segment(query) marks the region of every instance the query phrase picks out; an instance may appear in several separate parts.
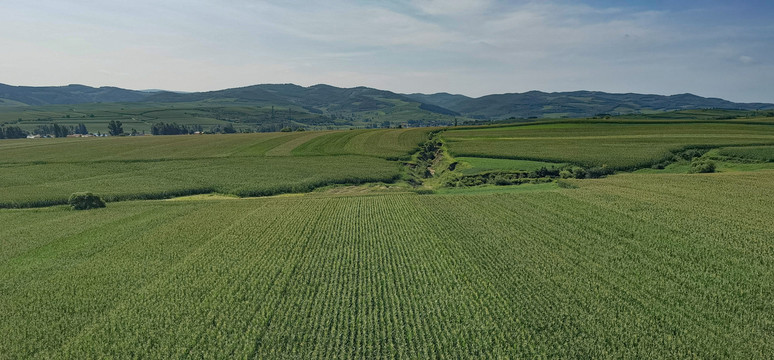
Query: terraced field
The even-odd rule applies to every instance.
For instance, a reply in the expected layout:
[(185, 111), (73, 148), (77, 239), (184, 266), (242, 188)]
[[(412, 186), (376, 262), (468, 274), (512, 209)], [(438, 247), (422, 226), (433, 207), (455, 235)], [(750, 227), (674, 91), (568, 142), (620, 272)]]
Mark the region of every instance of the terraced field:
[(324, 195), (234, 200), (122, 202), (96, 211), (76, 212), (60, 208), (0, 210), (0, 263), (1, 353), (10, 358), (93, 357), (414, 357), (639, 357), (762, 358), (774, 352), (774, 282), (774, 225), (769, 221), (774, 215), (774, 171), (699, 175), (620, 175), (605, 179), (574, 181), (581, 188), (485, 195), (422, 195), (404, 194), (344, 197)]
[(691, 147), (719, 147), (727, 145), (737, 145), (774, 144), (774, 126), (726, 123), (660, 123), (656, 124), (624, 123), (607, 124), (601, 123), (559, 123), (550, 124), (450, 130), (442, 134), (453, 156), (504, 158), (560, 162), (569, 162), (585, 166), (606, 166), (616, 169), (632, 169), (649, 166), (671, 156), (671, 152)]

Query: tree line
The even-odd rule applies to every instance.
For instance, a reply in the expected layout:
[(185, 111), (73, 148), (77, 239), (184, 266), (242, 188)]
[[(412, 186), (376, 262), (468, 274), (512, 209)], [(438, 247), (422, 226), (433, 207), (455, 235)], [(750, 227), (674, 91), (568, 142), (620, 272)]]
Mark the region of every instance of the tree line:
[[(40, 125), (34, 130), (31, 133), (43, 136), (65, 137), (71, 134), (80, 134), (85, 135), (89, 133), (84, 123), (79, 123), (78, 125), (72, 126), (68, 126), (56, 124), (48, 125)], [(7, 139), (24, 138), (30, 134), (29, 132), (28, 132), (17, 126), (8, 126), (6, 127), (0, 127), (0, 139)]]

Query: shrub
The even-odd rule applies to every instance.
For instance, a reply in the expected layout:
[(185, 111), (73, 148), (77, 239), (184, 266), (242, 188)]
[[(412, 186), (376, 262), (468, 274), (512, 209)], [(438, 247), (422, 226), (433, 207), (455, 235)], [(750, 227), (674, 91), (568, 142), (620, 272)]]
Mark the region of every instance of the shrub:
[(700, 160), (691, 162), (691, 166), (690, 173), (712, 173), (716, 171), (716, 166), (714, 162), (709, 160)]
[(530, 173), (528, 177), (534, 178), (538, 178), (554, 176), (559, 176), (560, 171), (557, 169), (553, 168), (549, 169), (544, 166), (541, 168), (531, 172)]
[(589, 178), (600, 178), (614, 173), (614, 170), (610, 169), (603, 165), (604, 166), (598, 167), (594, 167), (590, 168), (585, 172), (587, 172), (586, 177)]
[(683, 151), (679, 156), (686, 160), (692, 160), (692, 159), (701, 157), (706, 151), (705, 151), (698, 149), (690, 149)]
[(567, 170), (561, 170), (559, 174), (562, 179), (572, 178), (576, 177), (574, 175), (571, 171)]
[(434, 190), (430, 189), (417, 189), (413, 191), (419, 195), (427, 195), (434, 194), (435, 192)]
[(84, 192), (82, 193), (74, 193), (69, 197), (68, 203), (72, 209), (77, 210), (86, 210), (96, 208), (102, 208), (106, 206), (104, 201), (98, 196), (90, 192)]
[(575, 178), (582, 179), (586, 177), (587, 173), (587, 172), (584, 168), (580, 167), (573, 167), (571, 170)]

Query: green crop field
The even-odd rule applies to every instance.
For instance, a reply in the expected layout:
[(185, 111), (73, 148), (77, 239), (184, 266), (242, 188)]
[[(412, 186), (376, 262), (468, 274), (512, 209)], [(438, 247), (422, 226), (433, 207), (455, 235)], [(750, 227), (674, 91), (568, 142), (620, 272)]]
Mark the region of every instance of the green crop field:
[(774, 126), (725, 123), (665, 123), (645, 124), (563, 123), (522, 126), (451, 130), (444, 133), (443, 137), (448, 141), (450, 152), (456, 156), (506, 158), (560, 162), (570, 162), (586, 166), (607, 166), (617, 169), (631, 169), (650, 165), (670, 156), (671, 152), (690, 147), (719, 147), (725, 145), (764, 144), (774, 144)]
[[(130, 137), (0, 140), (0, 343), (0, 358), (767, 358), (774, 352), (774, 167), (771, 163), (774, 127), (768, 123), (635, 118), (544, 122), (503, 126)], [(107, 200), (107, 207), (78, 212), (65, 205), (71, 193), (91, 191)], [(719, 117), (723, 112), (705, 111), (697, 114)], [(594, 171), (601, 165), (620, 172)]]
[(464, 174), (473, 174), (490, 171), (501, 170), (512, 170), (533, 171), (544, 167), (548, 168), (555, 167), (559, 168), (568, 165), (565, 163), (555, 163), (538, 161), (520, 160), (493, 158), (471, 157), (456, 157), (455, 159), (464, 164), (467, 164), (469, 167), (462, 168), (461, 172)]
[(316, 187), (333, 184), (391, 181), (399, 176), (398, 166), (388, 160), (361, 156), (342, 155), (338, 156), (303, 157), (290, 159), (278, 157), (255, 158), (241, 157), (220, 159), (214, 158), (195, 159), (191, 160), (81, 163), (59, 163), (1, 166), (2, 192), (0, 206), (12, 207), (29, 205), (64, 204), (71, 193), (87, 190), (101, 194), (108, 201), (131, 199), (154, 198), (214, 192), (246, 196), (259, 196), (290, 192), (310, 191)]
[(338, 132), (308, 132), (253, 134), (130, 137), (112, 138), (26, 139), (0, 141), (0, 207), (18, 207), (63, 204), (72, 192), (89, 191), (99, 193), (108, 200), (159, 198), (180, 195), (215, 192), (249, 196), (308, 191), (324, 185), (396, 180), (400, 175), (399, 164), (388, 159), (409, 157), (426, 137), (430, 129), (391, 129), (387, 130), (358, 130)]
[(677, 175), (626, 175), (600, 180), (577, 181), (581, 188), (491, 195), (390, 195), (359, 197), (312, 196), (238, 200), (124, 202), (91, 212), (74, 212), (59, 208), (1, 211), (0, 305), (3, 309), (1, 352), (9, 357), (259, 357), (558, 357), (765, 357), (774, 351), (774, 282), (774, 225), (769, 221), (774, 215), (774, 171), (743, 174)]
[(749, 147), (733, 147), (723, 148), (719, 150), (719, 154), (721, 155), (739, 158), (749, 159), (770, 162), (774, 161), (774, 146), (751, 146)]

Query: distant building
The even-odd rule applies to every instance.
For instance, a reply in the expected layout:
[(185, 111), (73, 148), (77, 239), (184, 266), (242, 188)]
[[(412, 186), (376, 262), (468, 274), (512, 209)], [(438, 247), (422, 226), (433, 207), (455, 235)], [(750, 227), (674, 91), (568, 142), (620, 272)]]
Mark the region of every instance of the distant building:
[(41, 135), (37, 134), (32, 134), (27, 136), (28, 139), (32, 139), (41, 138)]

